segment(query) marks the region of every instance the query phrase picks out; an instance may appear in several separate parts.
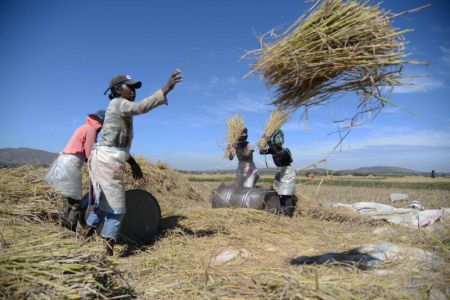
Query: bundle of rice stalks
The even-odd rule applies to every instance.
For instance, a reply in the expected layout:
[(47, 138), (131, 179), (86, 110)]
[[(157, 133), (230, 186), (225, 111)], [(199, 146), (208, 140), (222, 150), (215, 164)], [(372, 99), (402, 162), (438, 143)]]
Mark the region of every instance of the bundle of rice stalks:
[(245, 126), (244, 125), (244, 120), (242, 116), (238, 113), (237, 115), (231, 118), (227, 121), (227, 139), (228, 143), (224, 156), (225, 158), (234, 157), (235, 153), (234, 154), (235, 150), (232, 146), (234, 144), (238, 142), (239, 138), (240, 137)]
[[(131, 290), (116, 269), (104, 259), (84, 249), (80, 249), (80, 245), (67, 234), (49, 226), (13, 226), (4, 233), (5, 244), (0, 252), (0, 297), (4, 299), (15, 299), (34, 298), (51, 299), (62, 298), (66, 299), (97, 298), (106, 298), (114, 296), (130, 297)], [(19, 233), (21, 240), (15, 240)], [(1, 219), (2, 224), (7, 220)]]
[(419, 10), (424, 7), (398, 14), (394, 14), (375, 5), (369, 5), (368, 1), (348, 0), (318, 0), (314, 6), (278, 37), (273, 30), (260, 38), (261, 48), (246, 54), (256, 56), (257, 60), (252, 66), (253, 70), (260, 73), (268, 86), (276, 88), (276, 99), (271, 103), (279, 107), (297, 109), (302, 107), (307, 108), (321, 103), (345, 92), (356, 92), (360, 97), (357, 116), (363, 113), (378, 112), (386, 103), (393, 104), (386, 98), (393, 87), (404, 85), (401, 79), (403, 65), (409, 63), (417, 64), (421, 62), (406, 59), (405, 46), (407, 42), (402, 36), (411, 29), (401, 30), (393, 27), (391, 21), (398, 16)]
[(258, 143), (258, 148), (261, 150), (265, 149), (267, 145), (268, 140), (274, 135), (277, 130), (281, 128), (284, 123), (289, 119), (290, 114), (285, 110), (274, 110), (271, 115), (268, 121), (264, 130), (264, 134), (261, 138)]

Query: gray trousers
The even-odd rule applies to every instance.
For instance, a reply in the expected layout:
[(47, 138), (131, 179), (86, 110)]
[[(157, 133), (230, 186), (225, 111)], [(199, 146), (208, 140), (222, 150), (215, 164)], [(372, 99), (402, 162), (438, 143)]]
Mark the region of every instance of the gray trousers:
[(286, 216), (292, 217), (294, 213), (296, 207), (297, 201), (297, 199), (295, 195), (283, 195), (281, 196), (280, 197), (280, 211), (279, 213)]

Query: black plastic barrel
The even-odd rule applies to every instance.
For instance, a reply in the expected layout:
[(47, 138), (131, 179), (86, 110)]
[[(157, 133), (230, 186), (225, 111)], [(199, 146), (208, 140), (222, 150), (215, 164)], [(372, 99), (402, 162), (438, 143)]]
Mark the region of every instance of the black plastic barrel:
[[(126, 212), (121, 227), (119, 240), (117, 241), (120, 243), (144, 244), (153, 240), (154, 236), (158, 233), (161, 219), (161, 211), (158, 203), (154, 196), (146, 191), (138, 189), (134, 189), (125, 192)], [(89, 206), (85, 214), (86, 220), (93, 207)]]
[(217, 190), (213, 192), (211, 199), (213, 208), (232, 207), (254, 208), (260, 210), (266, 210), (275, 213), (279, 211), (280, 207), (280, 202), (278, 194), (273, 190), (258, 188), (253, 188), (237, 187), (232, 185), (230, 186), (220, 186)]

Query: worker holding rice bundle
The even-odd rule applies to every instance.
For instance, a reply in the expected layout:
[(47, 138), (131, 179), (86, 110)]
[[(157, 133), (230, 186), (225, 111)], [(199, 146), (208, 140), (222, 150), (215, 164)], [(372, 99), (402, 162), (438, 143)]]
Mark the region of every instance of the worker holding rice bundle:
[(242, 132), (238, 141), (232, 145), (234, 151), (230, 151), (229, 158), (231, 161), (234, 157), (233, 152), (235, 153), (239, 161), (237, 170), (236, 171), (236, 186), (239, 187), (253, 188), (259, 178), (258, 171), (253, 160), (253, 155), (254, 149), (253, 145), (248, 142), (248, 129), (244, 128)]
[(155, 93), (138, 103), (134, 102), (136, 95), (136, 89), (141, 88), (141, 82), (133, 80), (130, 76), (123, 74), (113, 77), (106, 92), (110, 90), (109, 100), (111, 100), (107, 110), (102, 131), (102, 141), (96, 145), (88, 164), (91, 178), (94, 186), (95, 202), (94, 209), (87, 219), (87, 228), (84, 234), (85, 238), (91, 237), (96, 228), (103, 224), (101, 235), (106, 241), (106, 255), (111, 256), (120, 231), (121, 224), (126, 211), (125, 202), (125, 161), (130, 164), (135, 180), (143, 177), (141, 168), (129, 153), (133, 137), (133, 116), (143, 114), (161, 105), (168, 103), (166, 96), (182, 79), (178, 68), (170, 77), (166, 85)]
[(288, 148), (283, 147), (284, 141), (284, 132), (279, 128), (272, 137), (272, 138), (267, 141), (267, 147), (264, 149), (260, 149), (260, 154), (264, 155), (271, 154), (274, 162), (277, 167), (277, 171), (273, 186), (280, 198), (281, 214), (292, 217), (296, 206), (295, 190), (296, 178), (296, 171), (290, 166), (293, 161), (291, 153)]
[(105, 114), (105, 110), (100, 110), (95, 113), (87, 115), (86, 123), (78, 128), (74, 133), (62, 152), (52, 163), (44, 179), (61, 194), (64, 198), (62, 217), (62, 221), (61, 225), (75, 232), (80, 215), (81, 209), (82, 189), (82, 178), (81, 169), (90, 156), (93, 146), (97, 141), (97, 135), (101, 128)]

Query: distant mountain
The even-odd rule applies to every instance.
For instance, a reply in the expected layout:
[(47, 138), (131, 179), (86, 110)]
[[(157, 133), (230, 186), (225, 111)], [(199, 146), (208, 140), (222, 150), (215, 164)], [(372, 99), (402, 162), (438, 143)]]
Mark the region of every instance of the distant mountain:
[[(343, 170), (329, 170), (321, 168), (298, 171), (298, 176), (304, 176), (310, 173), (314, 173), (320, 175), (330, 174), (335, 175), (356, 175), (363, 176), (367, 175), (384, 176), (398, 176), (419, 175), (423, 175), (427, 176), (430, 174), (427, 173), (405, 168), (400, 167), (378, 166), (374, 166), (372, 167), (364, 167), (355, 169)], [(208, 171), (181, 171), (183, 172), (188, 173), (223, 174), (230, 174), (235, 172), (235, 170), (212, 170)], [(260, 175), (273, 174), (276, 172), (276, 168), (262, 168), (258, 170)]]
[(414, 170), (400, 167), (378, 166), (374, 166), (372, 167), (363, 167), (351, 170), (346, 170), (338, 171), (336, 172), (342, 174), (365, 175), (371, 175), (388, 176), (392, 176), (415, 175), (423, 175), (425, 173)]
[(46, 151), (28, 148), (2, 148), (0, 151), (0, 167), (20, 165), (28, 164), (35, 165), (50, 165), (55, 158), (59, 154)]
[[(0, 167), (28, 164), (35, 165), (49, 165), (55, 159), (58, 154), (46, 151), (28, 148), (4, 148), (0, 150)], [(374, 166), (372, 167), (365, 167), (348, 170), (328, 170), (329, 174), (340, 175), (361, 175), (396, 176), (419, 175), (430, 175), (427, 173), (421, 172), (414, 170), (400, 167), (378, 166)], [(219, 170), (197, 171), (182, 171), (180, 172), (195, 174), (195, 173), (218, 174), (230, 174), (235, 173), (235, 169), (229, 170)], [(327, 173), (326, 169), (314, 169), (309, 170), (304, 170), (298, 173), (301, 176), (306, 175), (310, 172), (317, 173), (322, 175)], [(277, 170), (274, 168), (260, 168), (260, 175), (273, 174)]]

